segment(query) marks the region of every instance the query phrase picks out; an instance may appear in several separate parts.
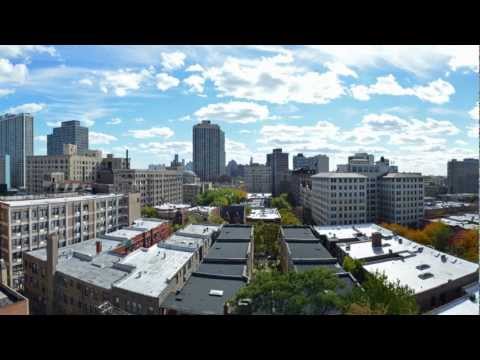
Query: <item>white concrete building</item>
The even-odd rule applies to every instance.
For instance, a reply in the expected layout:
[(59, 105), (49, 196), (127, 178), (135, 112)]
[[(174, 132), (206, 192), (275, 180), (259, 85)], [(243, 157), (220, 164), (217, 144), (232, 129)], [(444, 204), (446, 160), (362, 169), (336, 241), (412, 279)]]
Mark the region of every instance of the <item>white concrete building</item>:
[(311, 202), (312, 217), (314, 222), (319, 225), (333, 225), (356, 224), (366, 222), (366, 176), (353, 173), (319, 173), (311, 177), (312, 181)]

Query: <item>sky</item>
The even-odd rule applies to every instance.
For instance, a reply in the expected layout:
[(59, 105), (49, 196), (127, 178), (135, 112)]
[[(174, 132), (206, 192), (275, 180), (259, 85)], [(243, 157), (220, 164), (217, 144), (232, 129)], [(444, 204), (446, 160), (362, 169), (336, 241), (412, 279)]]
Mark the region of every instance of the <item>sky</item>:
[(134, 168), (147, 168), (149, 164), (168, 164), (176, 153), (187, 162), (192, 159), (192, 126), (205, 118), (220, 125), (226, 136), (226, 160), (247, 164), (252, 156), (255, 162), (265, 163), (266, 156), (274, 147), (290, 153), (290, 167), (293, 155), (300, 152), (307, 156), (322, 154), (329, 156), (332, 172), (354, 152), (367, 152), (386, 157), (402, 171), (421, 172), (426, 175), (446, 175), (447, 161), (453, 158), (478, 158), (479, 88), (478, 68), (479, 54), (478, 46), (369, 46), (365, 45), (265, 46), (86, 46), (0, 45), (0, 113), (31, 112), (34, 116), (34, 155), (46, 154), (46, 137), (60, 121), (79, 120), (89, 128), (90, 148), (123, 157), (127, 148)]

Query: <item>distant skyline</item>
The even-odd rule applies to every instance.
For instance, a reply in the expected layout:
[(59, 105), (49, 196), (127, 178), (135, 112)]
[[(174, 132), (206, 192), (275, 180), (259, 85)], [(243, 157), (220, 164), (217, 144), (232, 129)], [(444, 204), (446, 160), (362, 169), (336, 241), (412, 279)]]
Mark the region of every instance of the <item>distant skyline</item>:
[(233, 159), (238, 163), (247, 164), (252, 156), (255, 162), (265, 163), (266, 155), (274, 148), (281, 148), (290, 154), (290, 168), (293, 156), (300, 152), (307, 156), (322, 154), (329, 156), (331, 171), (355, 152), (367, 152), (390, 159), (402, 171), (419, 171), (427, 175), (446, 175), (449, 159), (478, 158), (478, 97), (479, 91), (478, 66), (478, 46), (161, 46), (32, 46), (0, 45), (0, 115), (9, 112), (31, 112), (35, 119), (35, 155), (46, 154), (46, 137), (60, 121), (79, 120), (90, 130), (90, 148), (124, 157), (127, 147), (134, 168), (147, 168), (149, 164), (170, 163), (175, 153), (187, 162), (192, 160), (192, 127), (201, 120), (207, 119), (220, 126), (225, 133), (226, 163)]

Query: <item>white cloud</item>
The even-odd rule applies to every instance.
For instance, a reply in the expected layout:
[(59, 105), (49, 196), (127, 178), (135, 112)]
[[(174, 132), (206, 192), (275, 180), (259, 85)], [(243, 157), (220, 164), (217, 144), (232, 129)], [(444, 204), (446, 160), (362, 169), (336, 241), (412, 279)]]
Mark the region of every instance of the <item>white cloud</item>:
[(135, 118), (134, 121), (138, 123), (144, 122), (145, 120), (143, 118), (139, 117), (137, 118)]
[(455, 93), (454, 87), (449, 83), (441, 79), (434, 80), (425, 86), (417, 86), (404, 88), (397, 82), (394, 76), (391, 74), (386, 76), (377, 78), (377, 82), (369, 86), (361, 85), (353, 85), (350, 89), (354, 98), (363, 101), (369, 100), (371, 95), (414, 96), (418, 97), (421, 100), (431, 102), (437, 104), (441, 104), (449, 101), (450, 95)]
[(0, 58), (0, 83), (4, 82), (7, 83), (24, 83), (26, 79), (28, 74), (28, 70), (26, 64), (15, 64), (11, 63), (8, 59), (4, 59)]
[(162, 62), (162, 66), (168, 71), (175, 70), (180, 68), (184, 66), (184, 61), (186, 57), (184, 53), (176, 51), (177, 52), (165, 53), (161, 53)]
[(9, 95), (14, 93), (15, 91), (11, 89), (4, 89), (0, 88), (0, 97)]
[(80, 82), (77, 82), (81, 85), (89, 86), (93, 86), (93, 81), (91, 79), (87, 78), (84, 78), (78, 81)]
[(47, 121), (47, 126), (52, 127), (60, 127), (61, 125), (61, 121), (51, 122), (52, 121)]
[(41, 111), (47, 106), (43, 103), (28, 103), (26, 104), (21, 105), (14, 107), (12, 107), (6, 110), (7, 113), (33, 113), (31, 114)]
[(161, 73), (156, 75), (156, 79), (157, 83), (156, 85), (159, 90), (164, 91), (168, 90), (170, 88), (176, 87), (181, 82), (176, 78), (171, 76), (165, 73)]
[[(478, 123), (472, 126), (468, 126), (467, 129), (467, 136), (471, 138), (475, 138), (478, 139), (480, 135), (479, 132), (479, 125)], [(478, 157), (478, 154), (477, 155)]]
[(118, 118), (114, 118), (107, 122), (107, 125), (116, 125), (121, 123), (122, 121), (121, 119), (117, 117)]
[(470, 117), (474, 120), (479, 120), (479, 106), (478, 104), (470, 111), (469, 112)]
[(151, 158), (152, 154), (155, 158), (155, 163), (169, 163), (171, 160), (174, 154), (179, 154), (181, 158), (192, 158), (192, 141), (168, 141), (166, 142), (154, 142), (142, 143), (138, 145), (138, 153), (148, 154)]
[(464, 69), (478, 73), (478, 45), (467, 45), (443, 46), (435, 45), (431, 46), (425, 45), (317, 45), (298, 48), (296, 54), (299, 58), (316, 62), (334, 61), (358, 68), (383, 68), (389, 65), (418, 75), (423, 76), (435, 70), (440, 70), (446, 66), (453, 71)]
[(468, 143), (466, 141), (462, 140), (456, 140), (455, 143), (459, 145), (467, 145)]
[(169, 138), (174, 135), (174, 133), (170, 128), (166, 127), (151, 127), (153, 128), (142, 130), (129, 130), (129, 134), (131, 134), (134, 138), (141, 139), (151, 138), (156, 137), (160, 137)]
[(205, 70), (201, 65), (197, 64), (189, 66), (184, 70), (187, 72), (204, 72)]
[(189, 115), (188, 115), (178, 118), (178, 121), (184, 122), (185, 121), (190, 121), (194, 119)]
[(97, 145), (110, 144), (110, 143), (118, 140), (116, 137), (108, 134), (97, 132), (90, 131), (89, 134), (89, 143), (93, 145)]
[(252, 130), (248, 130), (242, 129), (244, 130), (240, 130), (239, 133), (244, 134), (248, 134), (252, 133)]
[(183, 80), (186, 84), (190, 86), (190, 90), (191, 92), (195, 92), (199, 94), (203, 94), (204, 88), (205, 78), (201, 76), (197, 75), (192, 75)]
[(237, 98), (272, 102), (270, 103), (282, 104), (293, 102), (315, 104), (325, 104), (345, 94), (345, 90), (339, 76), (353, 76), (353, 71), (348, 71), (346, 67), (330, 65), (335, 71), (330, 70), (320, 73), (312, 71), (293, 65), (294, 60), (291, 54), (269, 57), (263, 57), (259, 59), (241, 59), (228, 57), (222, 66), (209, 68), (203, 73), (204, 77), (212, 81), (221, 96), (228, 96)]
[(194, 114), (199, 120), (207, 119), (217, 121), (223, 121), (231, 123), (250, 123), (270, 118), (269, 117), (269, 112), (268, 107), (250, 102), (243, 102), (233, 101), (228, 103), (222, 103), (210, 104), (197, 110)]
[(45, 135), (38, 135), (40, 136), (35, 136), (34, 139), (35, 141), (42, 142), (46, 142), (47, 140), (47, 136)]
[(112, 89), (116, 96), (122, 97), (132, 90), (136, 90), (140, 89), (140, 85), (145, 81), (153, 75), (151, 69), (144, 69), (137, 72), (133, 71), (129, 69), (121, 69), (117, 71), (107, 71), (103, 73), (103, 79), (100, 83), (100, 88), (102, 92), (107, 93)]
[(239, 163), (249, 163), (250, 158), (253, 154), (247, 146), (247, 145), (241, 142), (233, 140), (229, 138), (225, 138), (225, 149), (227, 158), (226, 160), (227, 162), (233, 159)]
[(25, 57), (32, 53), (47, 53), (52, 56), (56, 56), (56, 50), (53, 46), (33, 45), (0, 45), (0, 56), (8, 58), (14, 58)]

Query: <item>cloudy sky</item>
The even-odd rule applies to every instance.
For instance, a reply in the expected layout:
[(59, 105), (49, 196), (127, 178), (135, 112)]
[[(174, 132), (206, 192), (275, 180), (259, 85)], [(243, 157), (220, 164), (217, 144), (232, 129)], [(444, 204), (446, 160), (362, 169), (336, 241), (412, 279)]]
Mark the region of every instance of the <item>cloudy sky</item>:
[(246, 164), (252, 155), (255, 161), (264, 163), (266, 153), (279, 146), (292, 155), (302, 151), (305, 155), (324, 154), (329, 155), (331, 171), (354, 152), (365, 151), (386, 156), (403, 171), (421, 171), (425, 174), (446, 175), (446, 162), (452, 158), (478, 157), (478, 97), (479, 91), (478, 66), (478, 46), (156, 46), (0, 46), (0, 113), (29, 111), (35, 118), (35, 154), (46, 154), (46, 136), (60, 121), (77, 119), (90, 128), (90, 147), (121, 156), (128, 147), (134, 167), (145, 168), (150, 164), (169, 163), (175, 152), (187, 161), (192, 157), (192, 125), (203, 119), (211, 119), (225, 130), (227, 159)]

